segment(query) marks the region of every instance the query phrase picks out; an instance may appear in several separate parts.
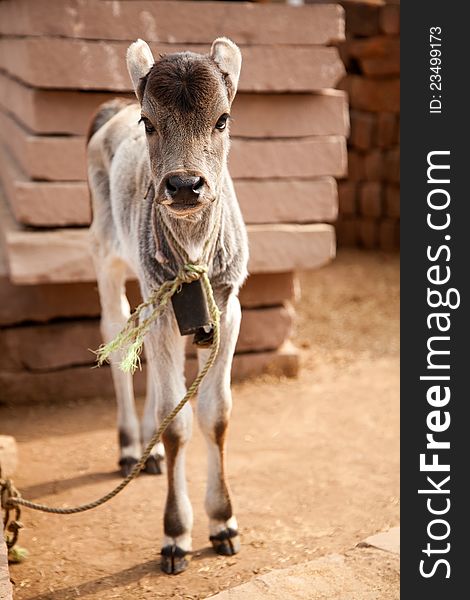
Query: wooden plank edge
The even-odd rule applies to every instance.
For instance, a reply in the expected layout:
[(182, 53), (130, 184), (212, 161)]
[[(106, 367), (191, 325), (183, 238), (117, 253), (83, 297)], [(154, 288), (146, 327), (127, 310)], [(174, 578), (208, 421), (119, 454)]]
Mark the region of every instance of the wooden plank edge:
[[(39, 402), (48, 403), (99, 397), (115, 397), (109, 365), (97, 369), (86, 367), (76, 367), (38, 374), (0, 372), (0, 403), (17, 406)], [(299, 351), (290, 343), (286, 343), (282, 348), (273, 352), (247, 353), (235, 355), (232, 370), (232, 381), (237, 382), (265, 374), (277, 377), (297, 377), (300, 368)], [(134, 384), (136, 395), (145, 394), (145, 368), (134, 375)], [(189, 359), (186, 364), (186, 376), (189, 383), (198, 369), (196, 359)]]

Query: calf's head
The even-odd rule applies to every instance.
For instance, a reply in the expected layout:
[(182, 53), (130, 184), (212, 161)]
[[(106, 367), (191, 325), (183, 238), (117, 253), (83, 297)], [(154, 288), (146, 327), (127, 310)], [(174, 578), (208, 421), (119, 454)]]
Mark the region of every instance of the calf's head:
[(142, 121), (145, 128), (150, 162), (151, 173), (156, 193), (156, 201), (165, 206), (174, 217), (183, 218), (195, 215), (215, 200), (220, 190), (229, 147), (228, 125), (231, 105), (236, 93), (241, 65), (241, 55), (237, 45), (225, 38), (218, 38), (213, 42), (209, 56), (188, 52), (166, 55), (155, 62), (149, 47), (144, 41), (138, 40), (129, 47), (127, 54), (127, 65), (141, 109)]

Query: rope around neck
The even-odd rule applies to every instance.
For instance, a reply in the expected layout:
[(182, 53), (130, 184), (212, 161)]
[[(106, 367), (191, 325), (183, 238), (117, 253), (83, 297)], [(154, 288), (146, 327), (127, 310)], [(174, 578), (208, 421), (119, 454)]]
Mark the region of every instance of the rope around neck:
[[(173, 295), (179, 291), (183, 283), (190, 283), (199, 279), (205, 280), (209, 285), (213, 297), (212, 289), (207, 276), (207, 267), (195, 264), (187, 263), (182, 268), (174, 279), (164, 282), (158, 289), (151, 293), (147, 299), (137, 307), (119, 334), (108, 343), (103, 345), (96, 351), (98, 364), (100, 366), (109, 359), (112, 353), (123, 350), (124, 355), (120, 362), (120, 368), (125, 372), (133, 373), (141, 366), (140, 355), (142, 351), (144, 338), (153, 323), (161, 316)], [(215, 314), (215, 310), (211, 310), (210, 298), (207, 292), (207, 285), (204, 285), (208, 301), (210, 315), (214, 325), (218, 317), (218, 310), (214, 299), (214, 304), (217, 311), (217, 318)], [(142, 312), (151, 306), (155, 307), (146, 318), (140, 320)]]
[[(145, 449), (140, 459), (136, 464), (130, 474), (108, 493), (94, 501), (74, 507), (68, 508), (53, 507), (23, 499), (10, 480), (5, 480), (2, 491), (2, 507), (8, 510), (22, 506), (39, 511), (56, 514), (74, 514), (84, 512), (100, 506), (113, 498), (125, 488), (142, 470), (155, 444), (159, 442), (162, 434), (171, 422), (187, 403), (197, 392), (201, 383), (214, 363), (219, 349), (220, 341), (220, 314), (207, 273), (207, 268), (202, 266), (186, 264), (174, 280), (166, 282), (143, 303), (136, 310), (121, 333), (110, 343), (98, 350), (98, 360), (102, 363), (113, 351), (121, 349), (125, 344), (129, 345), (124, 365), (134, 367), (134, 356), (139, 362), (139, 352), (136, 345), (141, 341), (151, 325), (162, 312), (172, 294), (176, 292), (182, 283), (190, 282), (200, 278), (206, 294), (210, 314), (213, 326), (213, 341), (210, 354), (204, 366), (179, 403), (164, 419)], [(142, 310), (154, 303), (156, 304), (153, 313), (138, 326), (134, 327), (136, 313), (140, 314)]]
[[(179, 291), (183, 283), (190, 283), (199, 279), (203, 280), (209, 307), (209, 313), (214, 327), (220, 316), (207, 275), (208, 268), (215, 248), (221, 225), (221, 204), (219, 199), (217, 204), (214, 225), (202, 249), (205, 265), (199, 261), (195, 264), (191, 263), (187, 252), (181, 245), (165, 221), (156, 204), (153, 205), (152, 224), (155, 241), (158, 249), (157, 233), (154, 223), (154, 219), (158, 221), (164, 233), (174, 248), (184, 264), (175, 278), (164, 282), (158, 289), (151, 293), (147, 299), (137, 307), (122, 330), (111, 342), (101, 345), (96, 352), (99, 367), (116, 351), (123, 350), (124, 354), (119, 364), (122, 371), (134, 373), (141, 365), (140, 356), (142, 351), (144, 338), (153, 323), (161, 316), (172, 296)], [(140, 319), (143, 312), (151, 306), (155, 307), (148, 317)], [(211, 308), (209, 295), (207, 291), (209, 287), (215, 310)]]

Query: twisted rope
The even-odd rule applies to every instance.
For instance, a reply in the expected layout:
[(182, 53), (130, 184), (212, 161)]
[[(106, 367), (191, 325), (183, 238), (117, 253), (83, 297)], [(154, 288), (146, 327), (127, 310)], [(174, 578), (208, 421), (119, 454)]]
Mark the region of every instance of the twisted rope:
[[(145, 449), (141, 457), (127, 477), (120, 482), (113, 490), (94, 501), (74, 507), (68, 508), (53, 507), (23, 499), (11, 483), (4, 487), (5, 498), (2, 497), (2, 506), (8, 510), (14, 507), (22, 506), (42, 512), (63, 515), (81, 513), (95, 508), (109, 501), (122, 491), (142, 470), (155, 444), (159, 442), (162, 434), (171, 422), (187, 403), (197, 392), (202, 381), (214, 363), (219, 349), (220, 341), (220, 314), (207, 273), (207, 267), (187, 264), (174, 280), (167, 282), (145, 302), (140, 305), (137, 310), (141, 307), (145, 308), (154, 302), (150, 298), (158, 298), (167, 303), (170, 297), (169, 290), (175, 293), (181, 283), (195, 280), (200, 278), (208, 301), (209, 312), (213, 326), (213, 341), (210, 354), (204, 366), (187, 391), (184, 397), (164, 419)], [(144, 328), (137, 327), (139, 332), (135, 340), (131, 334), (133, 332), (126, 326), (113, 342), (107, 345), (113, 347), (108, 351), (101, 350), (100, 357), (104, 357), (115, 350), (120, 348), (130, 340), (132, 348), (145, 333), (161, 312), (158, 312), (160, 305), (158, 304), (154, 312), (143, 322)], [(163, 287), (164, 291), (160, 294)]]
[[(5, 541), (9, 552), (17, 542), (19, 534), (19, 530), (23, 527), (20, 520), (21, 516), (21, 510), (19, 506), (15, 506), (9, 505), (10, 498), (19, 497), (19, 493), (13, 483), (10, 479), (4, 479), (2, 476), (1, 464), (0, 467), (0, 506), (4, 512), (3, 523), (3, 528), (5, 531)], [(11, 517), (10, 512), (14, 512), (15, 513), (13, 518)]]
[[(220, 346), (220, 313), (215, 300), (213, 290), (208, 275), (208, 267), (198, 263), (194, 264), (189, 261), (187, 253), (178, 242), (160, 214), (158, 214), (162, 228), (175, 247), (185, 263), (174, 279), (165, 282), (137, 307), (119, 334), (110, 342), (101, 346), (96, 350), (98, 365), (102, 365), (114, 352), (123, 351), (124, 355), (120, 363), (120, 369), (133, 373), (140, 365), (140, 357), (144, 338), (151, 326), (163, 313), (171, 298), (183, 285), (200, 279), (204, 288), (213, 329), (213, 339), (210, 354), (204, 366), (188, 389), (184, 397), (163, 420), (152, 438), (147, 445), (141, 457), (127, 477), (120, 482), (114, 489), (94, 501), (70, 508), (53, 507), (23, 499), (10, 480), (1, 480), (1, 505), (7, 515), (9, 511), (20, 506), (47, 513), (64, 515), (84, 512), (95, 508), (109, 501), (122, 491), (142, 470), (154, 446), (159, 442), (164, 431), (182, 409), (196, 394), (201, 383), (214, 363)], [(208, 263), (213, 252), (220, 229), (221, 208), (218, 207), (214, 226), (204, 246), (202, 254)], [(140, 319), (142, 312), (152, 306), (155, 307), (145, 319)]]

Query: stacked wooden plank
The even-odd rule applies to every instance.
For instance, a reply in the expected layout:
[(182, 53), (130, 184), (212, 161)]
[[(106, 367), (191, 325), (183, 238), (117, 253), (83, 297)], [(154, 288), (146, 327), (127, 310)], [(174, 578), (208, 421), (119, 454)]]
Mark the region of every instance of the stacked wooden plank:
[(349, 94), (351, 129), (348, 147), (349, 178), (339, 185), (340, 218), (337, 224), (338, 241), (340, 245), (359, 245), (366, 248), (380, 248), (386, 250), (396, 250), (399, 246), (400, 199), (399, 144), (400, 96), (400, 0), (359, 0), (355, 1), (347, 0), (343, 3), (346, 11), (346, 41), (340, 44), (340, 49), (348, 74), (341, 86)]
[[(84, 136), (92, 113), (100, 103), (118, 94), (131, 97), (131, 87), (125, 65), (125, 51), (130, 41), (140, 36), (148, 41), (155, 55), (186, 49), (207, 53), (213, 38), (226, 34), (240, 45), (244, 59), (239, 91), (234, 107), (230, 167), (249, 232), (251, 276), (241, 294), (244, 317), (234, 365), (235, 379), (268, 370), (293, 376), (298, 368), (298, 353), (288, 344), (294, 316), (291, 304), (295, 296), (295, 271), (320, 267), (333, 257), (336, 244), (332, 225), (337, 213), (337, 179), (345, 175), (347, 166), (346, 141), (350, 123), (345, 92), (333, 89), (345, 72), (335, 43), (345, 38), (343, 10), (336, 5), (295, 8), (279, 4), (134, 0), (3, 0), (0, 4), (0, 178), (6, 203), (1, 220), (4, 260), (0, 291), (0, 387), (2, 399), (62, 398), (111, 393), (112, 387), (108, 369), (89, 369), (94, 357), (87, 349), (99, 344), (99, 307), (86, 230), (91, 218), (86, 179)], [(129, 282), (129, 293), (136, 303), (138, 294), (135, 282)], [(189, 350), (188, 369), (194, 371), (195, 363)]]

